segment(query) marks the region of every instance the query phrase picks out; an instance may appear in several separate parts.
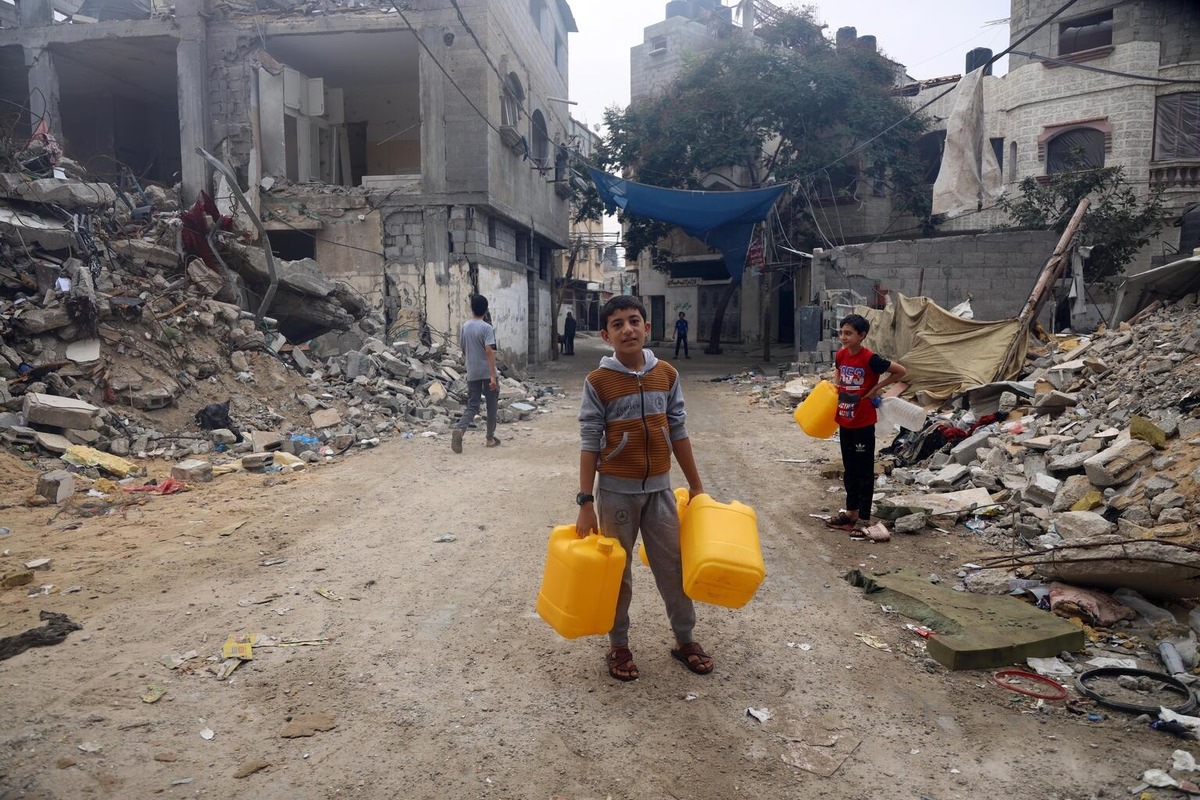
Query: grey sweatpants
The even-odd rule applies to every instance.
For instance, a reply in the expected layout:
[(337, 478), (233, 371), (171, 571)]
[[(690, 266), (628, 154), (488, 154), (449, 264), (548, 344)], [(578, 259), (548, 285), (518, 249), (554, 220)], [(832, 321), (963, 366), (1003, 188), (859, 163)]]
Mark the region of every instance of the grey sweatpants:
[(498, 390), (494, 392), (490, 390), (490, 379), (468, 381), (468, 398), (466, 408), (454, 428), (466, 431), (480, 411), (481, 403), (481, 397), (486, 400), (486, 437), (489, 441), (494, 438), (497, 421)]
[(692, 632), (696, 621), (693, 601), (683, 592), (679, 534), (679, 521), (675, 498), (671, 490), (642, 494), (622, 494), (600, 489), (597, 500), (599, 526), (603, 535), (617, 539), (626, 550), (627, 558), (618, 599), (615, 621), (609, 635), (611, 647), (628, 647), (629, 609), (632, 596), (632, 563), (637, 557), (635, 547), (639, 529), (646, 547), (647, 555), (675, 637), (680, 644), (692, 642)]

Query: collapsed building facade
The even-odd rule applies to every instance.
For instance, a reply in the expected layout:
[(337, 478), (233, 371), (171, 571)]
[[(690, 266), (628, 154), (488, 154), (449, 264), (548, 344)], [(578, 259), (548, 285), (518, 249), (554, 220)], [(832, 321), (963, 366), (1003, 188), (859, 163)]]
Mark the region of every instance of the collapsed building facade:
[[(232, 199), (240, 191), (260, 220), (275, 256), (285, 261), (315, 261), (325, 278), (345, 283), (361, 294), (392, 337), (442, 341), (453, 339), (475, 292), (489, 296), (501, 354), (508, 364), (520, 367), (547, 357), (552, 349), (551, 289), (554, 251), (568, 246), (569, 184), (566, 180), (567, 37), (577, 29), (567, 0), (412, 0), (402, 3), (328, 0), (186, 0), (169, 9), (155, 0), (21, 0), (19, 6), (0, 0), (0, 93), (16, 140), (43, 127), (94, 179), (180, 185), (181, 202), (188, 206), (204, 191), (239, 222), (238, 231), (253, 236), (256, 227)], [(213, 154), (232, 169), (239, 191), (206, 163), (199, 150)], [(261, 291), (243, 286), (242, 306), (253, 309)], [(297, 340), (320, 331), (299, 326), (286, 334)]]

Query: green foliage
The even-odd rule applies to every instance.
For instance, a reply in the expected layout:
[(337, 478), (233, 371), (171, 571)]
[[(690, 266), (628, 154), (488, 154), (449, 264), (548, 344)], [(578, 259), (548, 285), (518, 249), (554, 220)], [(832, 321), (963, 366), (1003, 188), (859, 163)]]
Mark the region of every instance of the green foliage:
[[(657, 97), (605, 113), (609, 133), (601, 152), (601, 163), (611, 171), (630, 170), (642, 182), (671, 188), (702, 189), (710, 175), (746, 174), (747, 189), (769, 182), (799, 182), (800, 190), (780, 212), (797, 245), (810, 246), (820, 243), (806, 198), (837, 193), (838, 172), (857, 172), (859, 194), (876, 186), (889, 190), (899, 210), (928, 221), (930, 199), (914, 144), (926, 125), (917, 117), (906, 119), (846, 160), (839, 159), (911, 112), (909, 107), (891, 94), (895, 66), (874, 52), (857, 48), (835, 49), (809, 9), (787, 12), (759, 32), (759, 46), (750, 46), (739, 38), (690, 59), (676, 81)], [(630, 258), (657, 246), (669, 226), (629, 217), (625, 241)], [(664, 268), (672, 254), (654, 250), (656, 267)]]
[(1167, 216), (1159, 189), (1153, 190), (1142, 200), (1127, 182), (1122, 166), (1096, 169), (1074, 170), (1052, 175), (1042, 183), (1032, 176), (1020, 181), (1020, 196), (1002, 198), (999, 205), (1011, 218), (1013, 227), (1051, 229), (1061, 233), (1065, 230), (1081, 199), (1089, 196), (1091, 203), (1080, 227), (1079, 244), (1093, 248), (1085, 266), (1084, 280), (1096, 282), (1111, 281), (1123, 273), (1125, 267), (1162, 227)]

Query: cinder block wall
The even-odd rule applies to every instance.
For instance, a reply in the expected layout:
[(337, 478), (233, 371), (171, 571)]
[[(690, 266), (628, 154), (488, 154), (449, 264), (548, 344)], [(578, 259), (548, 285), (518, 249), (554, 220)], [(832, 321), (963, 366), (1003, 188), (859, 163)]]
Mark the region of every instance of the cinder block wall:
[(896, 291), (909, 296), (925, 295), (948, 309), (971, 296), (975, 318), (981, 320), (1003, 319), (1019, 313), (1057, 242), (1058, 234), (1051, 231), (1013, 231), (1000, 233), (918, 240), (882, 242), (867, 245), (847, 246), (816, 252), (814, 263), (816, 291), (840, 289), (852, 286), (861, 293), (861, 287), (877, 281), (882, 290)]

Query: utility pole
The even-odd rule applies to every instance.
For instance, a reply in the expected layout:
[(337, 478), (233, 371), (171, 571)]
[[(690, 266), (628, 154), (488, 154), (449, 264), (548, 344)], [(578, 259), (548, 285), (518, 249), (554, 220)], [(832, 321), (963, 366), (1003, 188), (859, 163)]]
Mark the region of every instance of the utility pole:
[(747, 40), (753, 40), (757, 17), (755, 4), (757, 0), (742, 0), (741, 7), (743, 34)]

